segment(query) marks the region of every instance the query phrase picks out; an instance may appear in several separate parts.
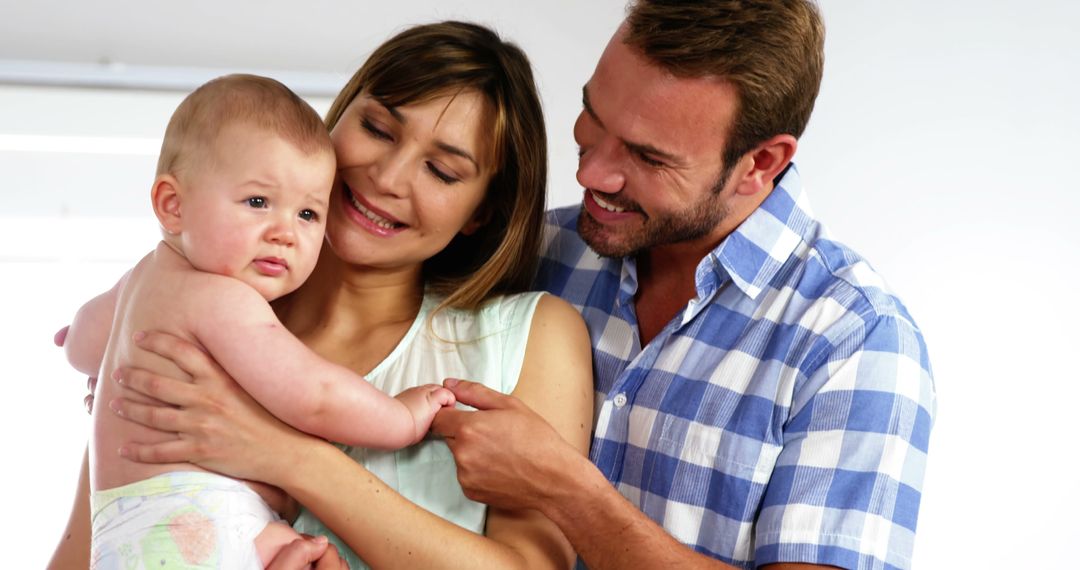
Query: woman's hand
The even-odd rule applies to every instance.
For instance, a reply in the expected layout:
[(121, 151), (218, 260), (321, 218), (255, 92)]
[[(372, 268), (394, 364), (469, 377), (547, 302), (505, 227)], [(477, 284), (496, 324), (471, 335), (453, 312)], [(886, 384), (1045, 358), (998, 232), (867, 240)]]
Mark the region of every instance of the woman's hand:
[(175, 440), (152, 444), (127, 443), (120, 449), (121, 455), (135, 461), (147, 463), (191, 462), (213, 471), (239, 478), (278, 484), (280, 480), (310, 447), (313, 438), (295, 430), (279, 421), (256, 402), (209, 356), (192, 343), (165, 333), (149, 332), (136, 335), (135, 342), (140, 347), (170, 360), (193, 378), (190, 382), (158, 375), (142, 369), (121, 367), (115, 372), (112, 379), (135, 391), (167, 404), (163, 406), (139, 403), (121, 398), (108, 403), (109, 407), (120, 416), (145, 426), (178, 435)]
[[(96, 385), (97, 377), (87, 377), (87, 383), (88, 395), (84, 397), (84, 405), (88, 414), (92, 413), (94, 398), (94, 392)], [(54, 334), (53, 342), (58, 347), (63, 348), (70, 326), (64, 326)]]

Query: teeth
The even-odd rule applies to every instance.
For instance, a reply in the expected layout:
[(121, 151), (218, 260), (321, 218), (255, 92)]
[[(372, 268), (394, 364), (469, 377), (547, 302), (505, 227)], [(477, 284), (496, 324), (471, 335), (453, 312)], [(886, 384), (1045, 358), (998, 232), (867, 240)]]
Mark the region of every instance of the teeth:
[(626, 210), (618, 207), (606, 202), (599, 197), (595, 192), (591, 192), (592, 196), (595, 202), (604, 209), (610, 212), (617, 213), (621, 213)]
[(350, 198), (353, 205), (366, 217), (378, 226), (385, 229), (393, 229), (399, 225), (376, 214), (364, 206), (356, 199), (354, 195), (350, 192)]

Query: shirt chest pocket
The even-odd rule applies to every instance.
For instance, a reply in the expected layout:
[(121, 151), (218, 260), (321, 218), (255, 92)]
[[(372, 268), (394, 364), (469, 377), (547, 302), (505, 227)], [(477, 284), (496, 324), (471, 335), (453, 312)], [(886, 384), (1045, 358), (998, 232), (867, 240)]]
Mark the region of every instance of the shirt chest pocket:
[[(639, 453), (639, 462), (627, 461), (630, 472), (624, 471), (624, 482), (637, 477), (643, 498), (656, 497), (704, 508), (734, 520), (746, 520), (750, 513), (758, 509), (781, 447), (768, 441), (768, 434), (744, 434), (732, 429), (733, 424), (718, 417), (687, 419), (677, 414), (655, 411), (651, 422), (644, 418), (642, 424), (649, 423), (648, 442)], [(645, 425), (638, 425), (635, 429), (642, 430)]]

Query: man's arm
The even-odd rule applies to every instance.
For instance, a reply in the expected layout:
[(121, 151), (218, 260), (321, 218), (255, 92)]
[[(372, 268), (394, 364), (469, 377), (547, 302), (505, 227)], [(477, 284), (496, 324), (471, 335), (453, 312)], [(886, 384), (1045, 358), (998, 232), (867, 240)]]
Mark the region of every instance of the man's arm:
[[(478, 408), (477, 412), (446, 410), (437, 417), (432, 429), (446, 437), (457, 462), (459, 479), (468, 497), (502, 509), (535, 509), (557, 525), (589, 567), (594, 569), (638, 567), (687, 567), (691, 564), (719, 564), (683, 547), (621, 496), (587, 458), (568, 443), (542, 418), (514, 397), (500, 394), (477, 383), (450, 381), (446, 383), (455, 393), (459, 402)], [(729, 568), (725, 564), (713, 568)]]
[[(895, 315), (863, 320), (865, 324), (837, 341), (834, 349), (822, 357), (823, 365), (798, 390), (794, 401), (806, 403), (796, 406), (786, 427), (784, 448), (776, 465), (795, 474), (769, 486), (769, 493), (775, 494), (757, 520), (760, 548), (762, 533), (779, 537), (781, 528), (800, 528), (799, 509), (785, 509), (786, 504), (817, 509), (826, 488), (835, 487), (826, 518), (821, 531), (836, 537), (849, 533), (853, 521), (877, 520), (882, 526), (878, 531), (855, 532), (852, 538), (863, 547), (857, 555), (887, 551), (905, 552), (906, 544), (892, 541), (913, 533), (929, 432), (934, 413), (934, 390), (921, 334), (910, 321)], [(536, 473), (520, 496), (538, 496), (535, 507), (559, 525), (591, 569), (631, 567), (730, 568), (684, 546), (626, 500), (592, 464), (562, 453), (556, 457), (541, 458), (522, 471)], [(768, 570), (833, 568), (837, 566), (760, 560)], [(805, 556), (808, 544), (781, 544), (775, 557)], [(831, 471), (820, 464), (823, 457), (836, 458)], [(859, 507), (860, 496), (881, 498)], [(458, 399), (467, 405), (470, 397), (458, 391)], [(790, 481), (800, 477), (801, 485)], [(548, 447), (533, 443), (539, 450)], [(814, 462), (799, 469), (803, 462)]]
[[(622, 496), (588, 460), (580, 461), (567, 473), (576, 474), (548, 487), (557, 495), (554, 499), (545, 501), (538, 508), (562, 529), (588, 567), (597, 570), (637, 567), (646, 568), (730, 569), (737, 568), (697, 552), (679, 542)], [(772, 570), (831, 568), (835, 567), (810, 564), (776, 564), (763, 567)]]
[[(549, 424), (513, 397), (493, 392), (477, 382), (447, 382), (460, 402), (483, 410), (475, 412), (448, 410), (442, 411), (431, 427), (436, 433), (446, 434), (458, 465), (458, 478), (468, 498), (497, 507), (536, 510), (552, 520), (589, 567), (595, 570), (630, 568), (687, 568), (728, 569), (733, 567), (698, 553), (678, 541), (623, 497), (590, 461), (558, 435)], [(771, 570), (826, 568), (833, 567), (808, 565), (772, 565)]]
[[(477, 383), (448, 381), (459, 402), (479, 408), (480, 412), (442, 411), (433, 426), (433, 431), (446, 435), (458, 465), (459, 479), (468, 497), (495, 507), (509, 509), (533, 509), (541, 512), (557, 525), (589, 568), (596, 570), (630, 568), (694, 568), (729, 569), (734, 567), (696, 552), (680, 543), (623, 497), (587, 458), (583, 456), (557, 434), (550, 425), (515, 398), (497, 393)], [(766, 567), (772, 570), (826, 568), (832, 567), (803, 564), (779, 564)]]
[[(443, 405), (453, 403), (451, 394), (441, 388), (420, 388), (404, 393), (402, 398), (391, 397), (381, 392), (353, 371), (323, 359), (307, 347), (281, 324), (266, 301), (252, 289), (239, 281), (218, 276), (207, 276), (211, 286), (203, 288), (188, 306), (195, 315), (189, 321), (197, 339), (217, 362), (250, 394), (271, 413), (298, 429), (334, 441), (350, 445), (384, 449), (397, 449), (414, 443), (424, 436), (430, 417)], [(419, 431), (414, 416), (421, 417), (426, 411), (428, 419)], [(430, 409), (422, 410), (424, 403), (430, 404)]]

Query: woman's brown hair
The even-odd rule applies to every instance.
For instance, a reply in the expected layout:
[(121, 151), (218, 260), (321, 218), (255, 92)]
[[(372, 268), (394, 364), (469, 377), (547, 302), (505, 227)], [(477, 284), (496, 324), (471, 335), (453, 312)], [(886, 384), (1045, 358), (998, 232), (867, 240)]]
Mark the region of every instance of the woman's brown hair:
[(466, 91), (480, 92), (489, 106), (490, 134), (489, 161), (491, 178), (479, 211), (486, 224), (469, 236), (459, 234), (440, 252), (424, 263), (424, 279), (429, 290), (446, 296), (441, 306), (474, 309), (493, 294), (517, 292), (530, 289), (538, 265), (545, 204), (547, 160), (546, 135), (541, 106), (528, 59), (521, 50), (484, 26), (463, 22), (450, 21), (413, 27), (401, 32), (378, 47), (337, 96), (326, 116), (326, 125), (332, 130), (351, 101), (362, 92), (389, 107), (404, 106)]

